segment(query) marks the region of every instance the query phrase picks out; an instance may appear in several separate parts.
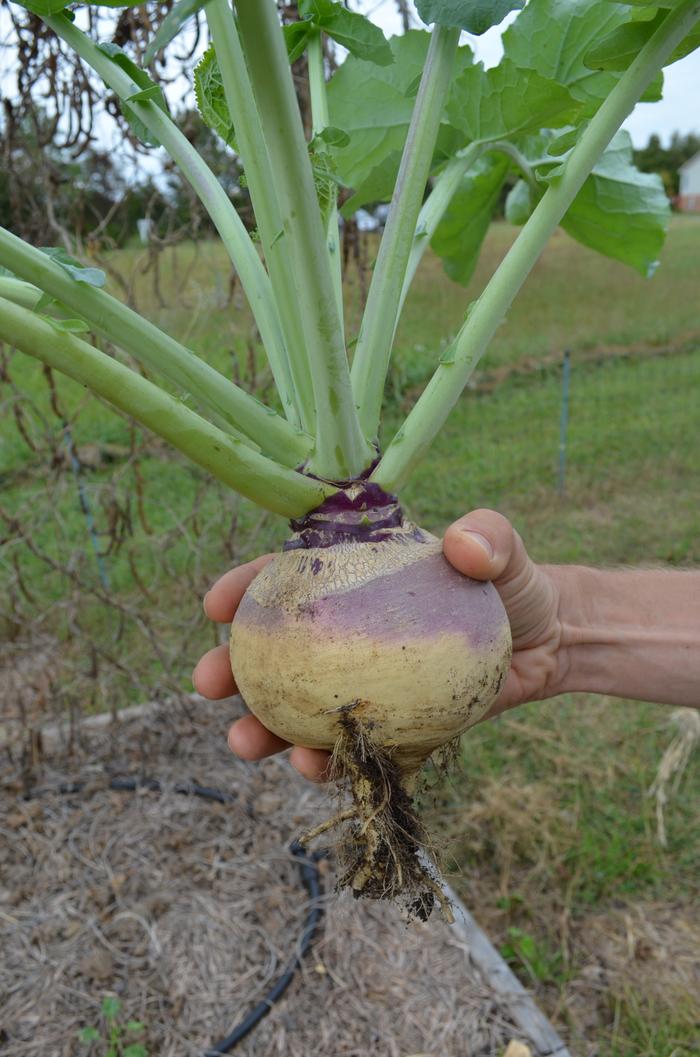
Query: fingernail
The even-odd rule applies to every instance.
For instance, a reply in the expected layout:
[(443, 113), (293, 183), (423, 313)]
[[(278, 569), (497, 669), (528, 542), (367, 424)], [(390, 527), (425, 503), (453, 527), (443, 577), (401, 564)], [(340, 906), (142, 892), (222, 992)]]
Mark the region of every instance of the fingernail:
[(207, 612), (207, 600), (209, 596), (210, 592), (211, 591), (207, 591), (203, 599), (203, 609), (206, 615), (208, 615)]
[(487, 554), (490, 560), (494, 555), (494, 550), (490, 541), (480, 533), (468, 529), (464, 529), (465, 534), (477, 542), (479, 546), (481, 546)]

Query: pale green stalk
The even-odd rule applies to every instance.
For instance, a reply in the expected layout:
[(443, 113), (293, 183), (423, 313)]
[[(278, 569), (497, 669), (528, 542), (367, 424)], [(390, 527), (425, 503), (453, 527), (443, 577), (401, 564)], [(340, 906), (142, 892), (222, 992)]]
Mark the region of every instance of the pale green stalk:
[(536, 176), (529, 162), (522, 152), (513, 144), (507, 141), (495, 141), (485, 146), (485, 149), (492, 151), (497, 151), (506, 155), (513, 161), (520, 171), (522, 176), (532, 189), (538, 193), (540, 189)]
[(42, 291), (35, 286), (27, 282), (9, 277), (0, 277), (0, 296), (5, 298), (28, 309), (34, 309), (42, 297)]
[[(307, 52), (313, 135), (317, 135), (330, 125), (330, 121), (325, 76), (322, 37), (320, 31), (310, 36)], [(329, 257), (330, 270), (333, 276), (338, 310), (342, 328), (343, 324), (344, 311), (339, 229), (337, 202), (337, 193), (335, 191), (326, 226), (326, 240)]]
[[(287, 406), (292, 396), (284, 387), (286, 352), (277, 310), (269, 280), (256, 248), (237, 213), (219, 182), (195, 149), (168, 116), (154, 101), (130, 101), (129, 106), (175, 162), (199, 198), (215, 226), (238, 274), (249, 302), (274, 375), (280, 386), (280, 395)], [(141, 90), (128, 75), (62, 14), (44, 17), (43, 21), (66, 41), (124, 102)]]
[(589, 124), (564, 165), (563, 174), (553, 181), (479, 299), (472, 307), (452, 347), (452, 355), (444, 359), (402, 427), (398, 432), (372, 476), (385, 490), (394, 491), (400, 487), (437, 435), (518, 291), (538, 259), (547, 242), (605, 149), (657, 72), (700, 17), (700, 0), (680, 0), (625, 72)]
[(394, 328), (394, 334), (409, 290), (420, 262), (464, 176), (486, 148), (480, 144), (471, 144), (449, 161), (436, 181), (434, 188), (425, 200), (420, 211), (411, 247)]
[(288, 517), (298, 517), (319, 505), (333, 489), (294, 471), (280, 466), (219, 429), (141, 376), (79, 338), (56, 329), (48, 322), (25, 308), (0, 298), (0, 339), (33, 356), (83, 385), (166, 440), (213, 476), (266, 509)]
[(279, 236), (283, 229), (276, 189), (276, 179), (270, 163), (254, 98), (232, 11), (228, 0), (210, 0), (205, 11), (222, 78), (226, 101), (235, 131), (236, 147), (242, 162), (283, 331), (286, 345), (289, 380), (287, 386), (294, 395), (294, 402), (301, 425), (310, 434), (314, 429), (314, 401), (312, 384), (299, 309), (295, 277), (284, 242)]
[(188, 393), (204, 407), (212, 409), (233, 426), (247, 435), (269, 455), (286, 465), (299, 465), (306, 459), (311, 442), (309, 437), (294, 430), (288, 422), (241, 389), (157, 327), (102, 290), (75, 280), (59, 265), (43, 253), (0, 227), (0, 264), (24, 280), (55, 298), (87, 323), (95, 333), (111, 342)]
[(404, 148), (391, 206), (374, 269), (352, 366), (352, 381), (355, 398), (360, 410), (360, 421), (365, 437), (372, 442), (377, 436), (384, 388), (406, 272), (438, 133), (459, 40), (459, 29), (436, 26), (433, 32)]
[(329, 269), (320, 210), (275, 0), (236, 0), (240, 34), (271, 165), (275, 173), (284, 234), (285, 250), (289, 255), (289, 267), (294, 269), (313, 383), (316, 408), (316, 447), (309, 466), (318, 476), (331, 480), (343, 480), (358, 476), (370, 463), (374, 452), (363, 439), (352, 394), (346, 353), (333, 282)]

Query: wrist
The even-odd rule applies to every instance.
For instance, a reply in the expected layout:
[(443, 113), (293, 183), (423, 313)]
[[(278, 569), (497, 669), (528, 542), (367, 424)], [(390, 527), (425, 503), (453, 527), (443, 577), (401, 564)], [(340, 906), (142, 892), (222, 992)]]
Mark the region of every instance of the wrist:
[(574, 566), (554, 566), (547, 569), (557, 589), (559, 600), (560, 645), (558, 659), (557, 692), (585, 692), (681, 705), (697, 705), (700, 695), (700, 572), (666, 570), (611, 570)]
[(591, 599), (595, 597), (596, 587), (594, 581), (597, 570), (582, 566), (566, 565), (544, 565), (539, 567), (553, 585), (557, 605), (556, 618), (558, 633), (558, 642), (555, 667), (547, 687), (547, 696), (551, 697), (581, 689), (581, 646), (587, 639), (595, 615), (591, 611)]

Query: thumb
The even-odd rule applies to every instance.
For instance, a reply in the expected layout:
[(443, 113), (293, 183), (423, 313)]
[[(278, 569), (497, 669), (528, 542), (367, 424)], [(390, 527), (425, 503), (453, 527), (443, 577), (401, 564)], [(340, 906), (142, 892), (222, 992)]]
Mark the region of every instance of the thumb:
[(447, 529), (443, 542), (443, 552), (450, 563), (461, 573), (474, 579), (496, 581), (505, 574), (513, 573), (514, 559), (517, 559), (519, 538), (507, 518), (497, 512), (486, 509), (477, 509), (459, 519)]

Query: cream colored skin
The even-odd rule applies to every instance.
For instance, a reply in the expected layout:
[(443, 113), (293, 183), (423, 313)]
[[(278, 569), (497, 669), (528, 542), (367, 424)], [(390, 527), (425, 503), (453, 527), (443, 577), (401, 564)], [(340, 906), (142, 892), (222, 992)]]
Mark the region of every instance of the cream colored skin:
[[(424, 541), (383, 542), (378, 548), (365, 543), (342, 544), (332, 548), (285, 551), (265, 568), (251, 584), (232, 625), (231, 660), (239, 688), (249, 708), (267, 728), (290, 743), (332, 750), (341, 729), (339, 722), (348, 713), (370, 730), (373, 741), (391, 751), (404, 772), (416, 772), (435, 748), (445, 744), (482, 718), (493, 702), (509, 668), (511, 653), (510, 629), (504, 612), (502, 624), (488, 647), (471, 648), (466, 634), (460, 630), (423, 636), (395, 634), (366, 634), (314, 620), (313, 601), (352, 591), (373, 580), (399, 570), (441, 551), (441, 543), (426, 534)], [(416, 606), (426, 606), (425, 598), (416, 598)]]

